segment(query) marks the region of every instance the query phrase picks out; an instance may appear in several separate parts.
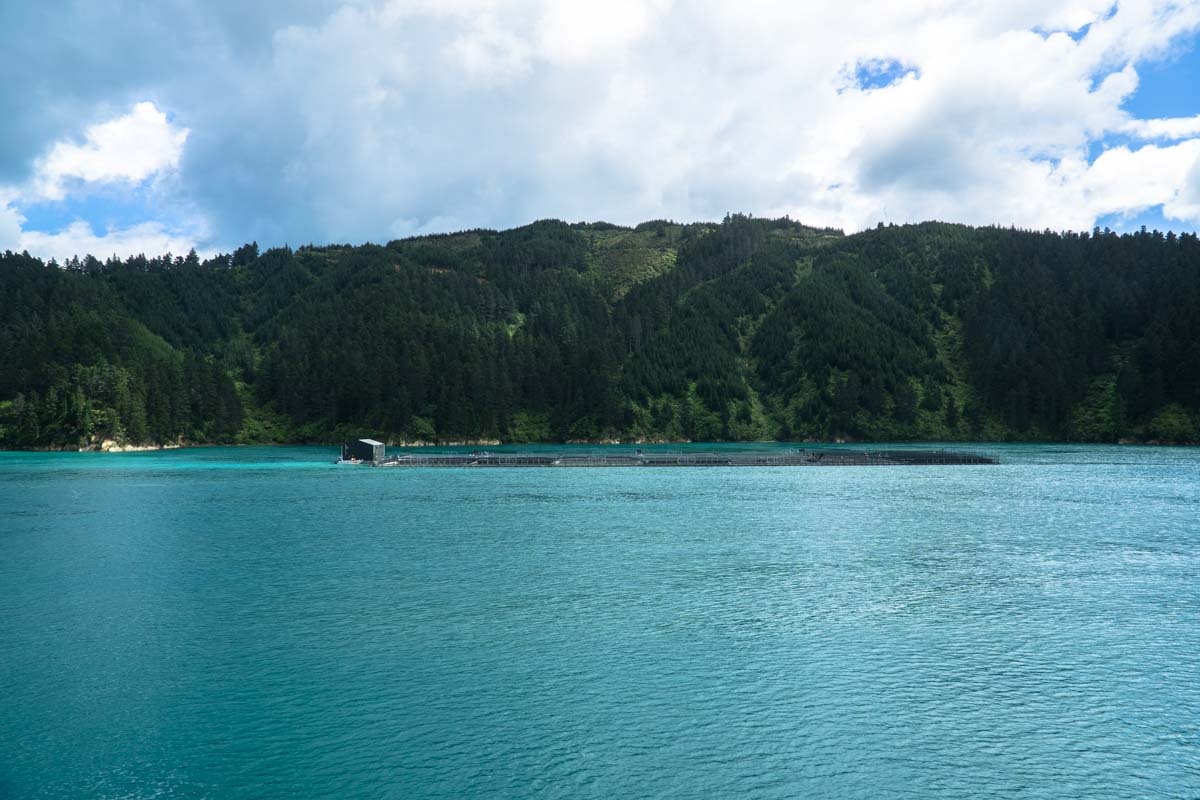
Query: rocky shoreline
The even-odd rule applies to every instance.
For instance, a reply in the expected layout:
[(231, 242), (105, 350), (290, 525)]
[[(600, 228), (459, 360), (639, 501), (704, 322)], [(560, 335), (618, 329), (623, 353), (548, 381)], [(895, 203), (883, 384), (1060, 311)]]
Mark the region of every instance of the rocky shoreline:
[(35, 446), (9, 449), (10, 452), (34, 452), (107, 453), (141, 452), (179, 449), (190, 447), (213, 446), (204, 444), (176, 442), (161, 444), (138, 444), (120, 443), (113, 440), (103, 440), (103, 441), (83, 446), (55, 445)]

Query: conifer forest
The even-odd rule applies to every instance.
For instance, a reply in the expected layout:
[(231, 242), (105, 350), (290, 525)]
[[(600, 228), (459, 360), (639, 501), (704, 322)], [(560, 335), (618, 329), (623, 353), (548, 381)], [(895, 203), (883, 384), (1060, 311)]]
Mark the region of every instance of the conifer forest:
[(0, 255), (0, 446), (12, 449), (215, 443), (330, 442), (368, 434), (391, 442), (728, 441), (771, 440), (1186, 442), (1200, 441), (1200, 242), (1194, 234), (1055, 233), (934, 223), (880, 227), (851, 235), (794, 222), (732, 215), (720, 223), (647, 222), (635, 227), (547, 220), (506, 231), (478, 230), (359, 246), (245, 247), (203, 260), (196, 255), (50, 261), (10, 252)]

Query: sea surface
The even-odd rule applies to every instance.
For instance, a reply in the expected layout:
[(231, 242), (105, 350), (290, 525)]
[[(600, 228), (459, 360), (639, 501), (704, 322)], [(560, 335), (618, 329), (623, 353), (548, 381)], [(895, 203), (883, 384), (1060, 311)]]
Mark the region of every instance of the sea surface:
[(0, 798), (1121, 798), (1200, 798), (1200, 449), (1091, 446), (978, 446), (1003, 461), (999, 466), (682, 469), (377, 469), (333, 465), (334, 448), (199, 449), (131, 454), (0, 454)]

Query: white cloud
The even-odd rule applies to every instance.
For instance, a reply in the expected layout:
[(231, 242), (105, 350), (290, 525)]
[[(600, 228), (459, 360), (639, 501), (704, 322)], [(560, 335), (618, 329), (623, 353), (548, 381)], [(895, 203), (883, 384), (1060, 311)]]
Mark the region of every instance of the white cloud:
[(8, 200), (0, 190), (0, 251), (12, 250), (20, 253), (21, 229), (24, 218), (18, 211), (10, 206)]
[(485, 86), (505, 85), (528, 74), (531, 68), (529, 47), (526, 42), (500, 26), (491, 14), (482, 14), (475, 20), (471, 29), (460, 34), (447, 49), (447, 54), (475, 84)]
[(1162, 139), (1177, 140), (1190, 137), (1200, 136), (1200, 114), (1193, 117), (1179, 118), (1167, 118), (1140, 120), (1131, 120), (1126, 129), (1129, 133), (1144, 139)]
[[(26, 252), (47, 260), (52, 258), (62, 262), (72, 257), (90, 254), (102, 259), (115, 255), (122, 258), (140, 254), (151, 256), (167, 253), (184, 254), (208, 237), (202, 222), (195, 220), (185, 226), (171, 226), (159, 221), (147, 221), (122, 228), (114, 228), (98, 233), (86, 221), (76, 220), (60, 230), (49, 232), (25, 229), (26, 218), (11, 202), (19, 199), (9, 191), (0, 189), (0, 251)], [(204, 250), (201, 257), (212, 255), (212, 251)]]
[(97, 233), (89, 223), (79, 219), (56, 231), (29, 230), (23, 208), (33, 204), (57, 203), (70, 200), (74, 194), (85, 194), (93, 187), (100, 184), (112, 191), (111, 201), (121, 202), (121, 192), (131, 190), (153, 177), (166, 175), (176, 170), (190, 130), (172, 125), (165, 114), (150, 102), (140, 102), (127, 114), (86, 128), (83, 145), (67, 141), (55, 142), (46, 155), (36, 161), (33, 177), (23, 185), (0, 187), (0, 250), (27, 251), (39, 257), (62, 259), (90, 253), (99, 257), (188, 252), (204, 235), (204, 225), (198, 219), (179, 226), (158, 218)]
[(160, 222), (149, 221), (126, 228), (107, 231), (98, 235), (87, 222), (76, 221), (59, 231), (52, 233), (22, 231), (14, 251), (25, 251), (45, 259), (53, 258), (62, 261), (76, 255), (92, 254), (101, 259), (114, 255), (123, 258), (131, 255), (144, 254), (150, 256), (172, 253), (177, 255), (186, 254), (198, 240), (196, 232), (171, 230)]
[(576, 63), (600, 57), (612, 58), (647, 34), (654, 20), (669, 7), (669, 3), (650, 0), (575, 0), (567, 3), (551, 3), (546, 6), (537, 24), (537, 38), (539, 50), (547, 60), (569, 63)]
[(65, 196), (68, 184), (74, 180), (90, 183), (111, 182), (137, 184), (161, 171), (176, 168), (190, 130), (173, 126), (153, 102), (139, 102), (128, 114), (89, 127), (85, 132), (84, 143), (58, 142), (35, 165), (35, 176), (30, 190), (34, 197), (50, 200), (60, 200)]
[(1200, 139), (1166, 147), (1148, 145), (1136, 150), (1123, 146), (1110, 149), (1099, 156), (1083, 178), (1085, 197), (1090, 202), (1092, 212), (1098, 215), (1138, 210), (1165, 203), (1172, 204), (1183, 188), (1183, 180), (1189, 168), (1200, 154)]
[(1043, 26), (1045, 30), (1053, 31), (1057, 30), (1074, 32), (1101, 19), (1113, 6), (1113, 0), (1082, 0), (1078, 2), (1063, 3), (1049, 9)]
[[(630, 221), (660, 216), (688, 219), (744, 210), (857, 229), (885, 220), (949, 219), (981, 224), (1089, 228), (1099, 216), (1164, 204), (1180, 215), (1193, 207), (1179, 201), (1197, 128), (1194, 120), (1135, 120), (1121, 106), (1138, 87), (1138, 64), (1163, 56), (1200, 25), (1200, 4), (1129, 0), (1114, 8), (1108, 0), (977, 2), (772, 2), (768, 0), (592, 3), (462, 0), (452, 5), (405, 1), (341, 9), (320, 26), (293, 27), (277, 39), (276, 71), (258, 75), (249, 97), (279, 87), (294, 108), (305, 134), (302, 148), (287, 153), (284, 175), (298, 197), (315, 198), (294, 216), (304, 238), (376, 238), (398, 230), (427, 230), (440, 223), (503, 226), (542, 216)], [(867, 91), (845, 84), (856, 64), (894, 62), (915, 70), (886, 88)], [(1113, 133), (1177, 141), (1180, 147), (1144, 147), (1088, 163), (1088, 148)]]
[(1200, 153), (1197, 153), (1191, 166), (1186, 172), (1182, 185), (1172, 200), (1164, 208), (1164, 214), (1169, 218), (1194, 222), (1200, 221)]
[[(269, 243), (373, 240), (448, 227), (504, 227), (547, 216), (632, 222), (658, 217), (719, 219), (727, 210), (777, 215), (854, 230), (882, 221), (937, 219), (1087, 230), (1103, 215), (1130, 215), (1156, 205), (1183, 226), (1200, 225), (1200, 167), (1196, 167), (1200, 102), (1171, 119), (1138, 119), (1124, 108), (1150, 64), (1194, 43), (1200, 27), (1200, 3), (1165, 0), (975, 0), (741, 0), (621, 0), (607, 3), (522, 0), (347, 0), (328, 12), (295, 19), (286, 5), (262, 14), (278, 18), (250, 51), (232, 46), (202, 24), (182, 63), (207, 65), (149, 77), (145, 95), (166, 98), (196, 132), (193, 136), (148, 104), (49, 149), (23, 191), (26, 198), (176, 178), (210, 223), (163, 227), (210, 233), (224, 249), (251, 239)], [(901, 65), (910, 72), (884, 88), (865, 89), (853, 78), (858, 64)], [(12, 237), (13, 218), (0, 196), (0, 236)]]

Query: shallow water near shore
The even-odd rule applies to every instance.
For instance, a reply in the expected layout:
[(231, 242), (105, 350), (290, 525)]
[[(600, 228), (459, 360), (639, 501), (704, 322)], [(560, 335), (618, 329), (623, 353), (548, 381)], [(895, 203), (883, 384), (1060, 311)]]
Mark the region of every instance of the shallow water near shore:
[(0, 453), (0, 798), (530, 797), (1193, 798), (1200, 795), (1200, 450), (1193, 448), (981, 445), (960, 447), (1001, 458), (999, 466), (682, 469), (375, 469), (332, 465), (337, 448), (216, 448), (128, 454)]

